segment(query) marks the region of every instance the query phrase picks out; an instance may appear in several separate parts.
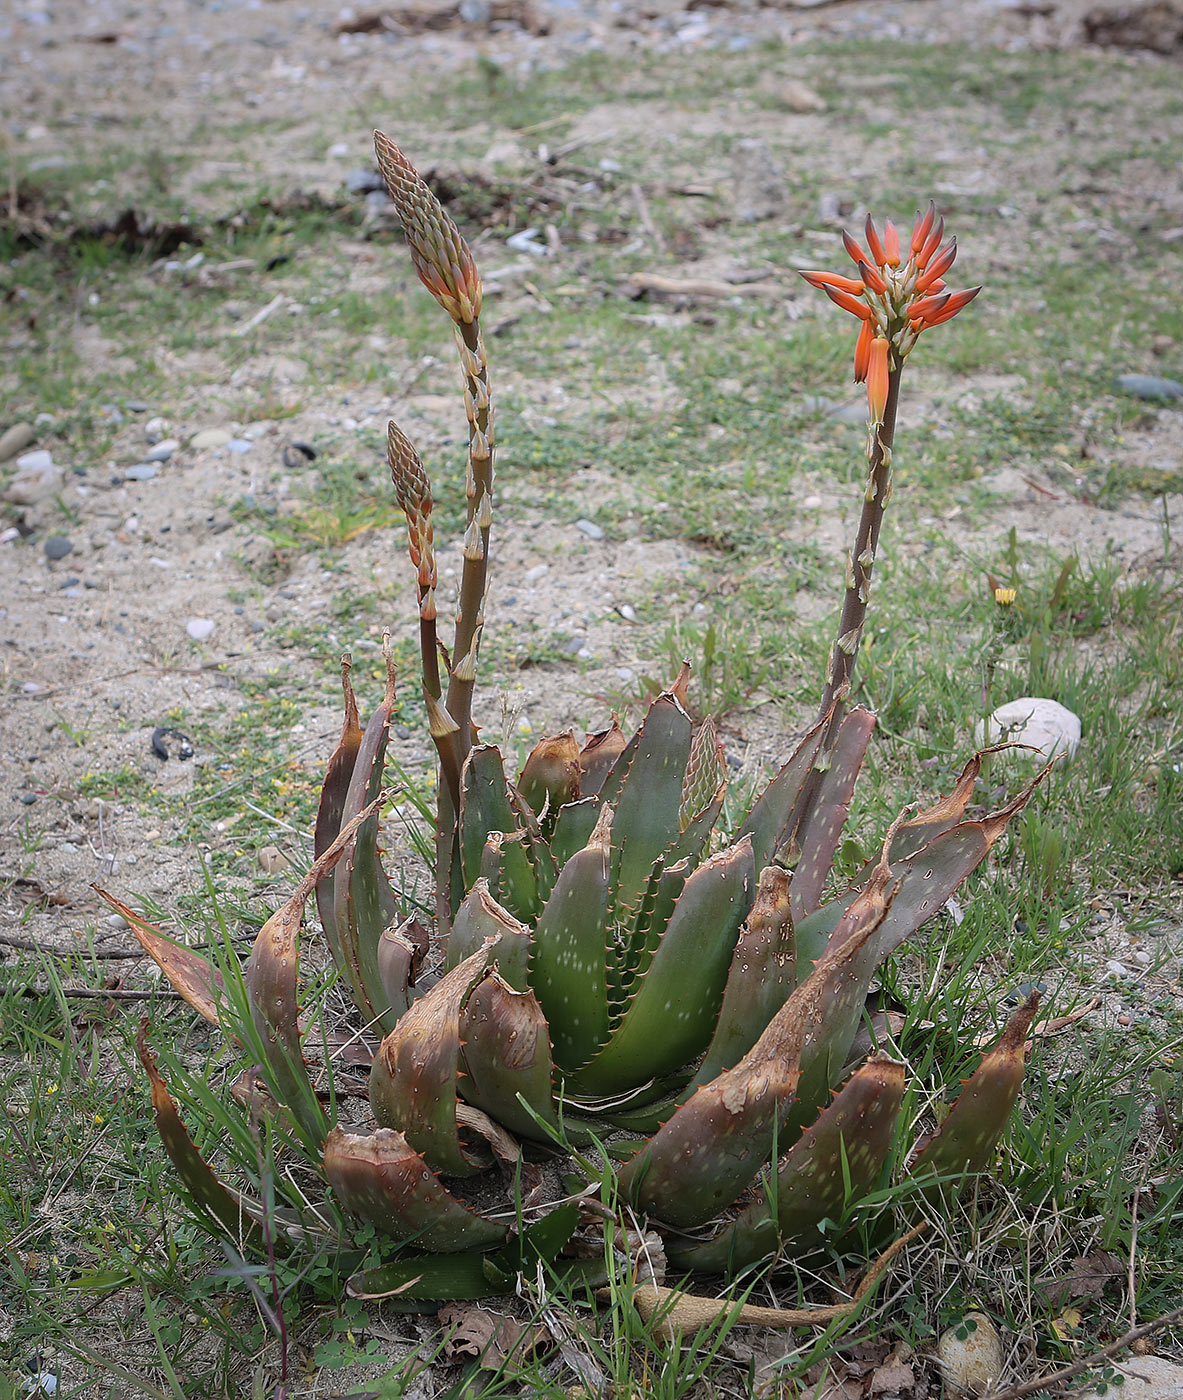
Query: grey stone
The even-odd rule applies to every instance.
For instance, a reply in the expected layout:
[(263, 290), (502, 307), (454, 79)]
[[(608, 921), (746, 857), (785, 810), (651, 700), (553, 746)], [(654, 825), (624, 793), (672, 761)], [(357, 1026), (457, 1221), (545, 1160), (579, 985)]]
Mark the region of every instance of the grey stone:
[(14, 423), (0, 437), (0, 462), (7, 461), (34, 441), (35, 435), (33, 427), (26, 423)]
[(580, 519), (575, 522), (575, 527), (591, 540), (602, 540), (606, 537), (603, 529), (595, 523), (585, 519)]
[(125, 474), (126, 479), (134, 481), (147, 481), (152, 479), (158, 474), (158, 467), (151, 462), (144, 462), (128, 468)]
[(73, 552), (74, 546), (68, 538), (61, 536), (51, 536), (45, 540), (43, 548), (48, 559), (52, 561), (61, 560)]
[(209, 428), (197, 432), (189, 441), (189, 446), (194, 449), (199, 450), (213, 449), (225, 446), (231, 441), (233, 434), (225, 429), (217, 428)]
[(254, 443), (249, 440), (240, 438), (230, 438), (225, 444), (226, 449), (230, 452), (239, 455), (245, 454), (253, 449)]
[(186, 624), (186, 631), (190, 638), (199, 641), (207, 640), (214, 632), (216, 624), (212, 619), (196, 617), (188, 620)]
[(53, 463), (48, 452), (35, 452), (18, 459), (18, 465), (37, 459), (37, 465), (21, 468), (2, 494), (2, 499), (13, 505), (31, 506), (49, 498), (63, 487), (64, 471)]
[(1118, 377), (1116, 383), (1120, 390), (1145, 400), (1159, 400), (1183, 398), (1183, 383), (1175, 380), (1137, 374), (1126, 374)]
[(146, 455), (146, 462), (151, 463), (157, 463), (167, 461), (180, 446), (179, 440), (172, 438), (167, 438), (153, 446)]
[(349, 170), (345, 176), (345, 186), (349, 193), (363, 195), (372, 191), (384, 189), (384, 183), (381, 176), (377, 170), (370, 167)]
[(52, 453), (46, 449), (40, 449), (18, 457), (16, 464), (18, 471), (28, 471), (37, 472), (44, 471), (53, 466)]
[(975, 729), (975, 741), (982, 745), (1009, 742), (1031, 745), (1035, 752), (1019, 748), (1013, 751), (1016, 756), (1044, 762), (1054, 756), (1069, 760), (1075, 756), (1081, 741), (1081, 723), (1078, 716), (1056, 701), (1041, 697), (1021, 697), (995, 709), (985, 722), (979, 721)]

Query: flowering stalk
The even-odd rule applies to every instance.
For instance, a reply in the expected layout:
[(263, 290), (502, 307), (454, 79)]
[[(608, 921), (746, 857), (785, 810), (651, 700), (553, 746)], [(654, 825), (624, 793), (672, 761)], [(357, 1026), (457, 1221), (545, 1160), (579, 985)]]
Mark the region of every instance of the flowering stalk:
[(866, 248), (845, 231), (843, 243), (858, 272), (858, 279), (827, 272), (802, 271), (803, 278), (861, 321), (854, 357), (855, 381), (866, 383), (868, 402), (868, 478), (860, 520), (846, 575), (846, 589), (838, 632), (830, 654), (820, 712), (823, 718), (833, 709), (829, 733), (834, 734), (842, 716), (863, 633), (871, 578), (884, 512), (891, 493), (892, 453), (902, 369), (921, 333), (952, 318), (979, 293), (980, 286), (950, 293), (943, 279), (956, 258), (956, 239), (943, 240), (944, 225), (931, 201), (926, 212), (916, 217), (905, 261), (897, 228), (887, 219), (882, 238), (870, 214), (865, 225)]

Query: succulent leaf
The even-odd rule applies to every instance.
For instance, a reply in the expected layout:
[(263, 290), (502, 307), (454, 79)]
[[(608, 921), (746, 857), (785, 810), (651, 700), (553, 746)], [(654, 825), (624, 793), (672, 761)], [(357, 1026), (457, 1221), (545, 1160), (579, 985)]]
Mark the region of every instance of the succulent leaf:
[(790, 909), (788, 872), (777, 866), (767, 866), (760, 874), (753, 906), (740, 931), (732, 959), (717, 1025), (708, 1050), (691, 1086), (695, 1089), (734, 1065), (748, 1052), (797, 984), (794, 930)]
[(560, 872), (567, 861), (587, 844), (591, 837), (603, 805), (597, 797), (593, 795), (565, 805), (559, 810), (550, 840), (551, 854)]
[(609, 1028), (605, 928), (608, 907), (611, 811), (606, 806), (586, 846), (566, 861), (536, 927), (529, 978), (549, 1024), (555, 1062), (563, 1071), (571, 1071), (586, 1063), (606, 1041)]
[(874, 1187), (889, 1153), (905, 1086), (905, 1066), (883, 1055), (873, 1057), (852, 1076), (821, 1114), (778, 1162), (775, 1187), (767, 1180), (755, 1188), (746, 1207), (714, 1237), (701, 1244), (689, 1246), (669, 1245), (667, 1255), (674, 1267), (721, 1273), (734, 1272), (791, 1246), (821, 1244), (820, 1225), (827, 1220), (839, 1221), (847, 1204), (865, 1195)]
[(771, 1150), (774, 1120), (782, 1126), (801, 1079), (803, 1054), (814, 1064), (826, 1062), (835, 1041), (827, 1022), (833, 1007), (845, 1008), (853, 997), (851, 971), (861, 972), (869, 959), (865, 950), (875, 948), (887, 905), (883, 876), (860, 895), (846, 915), (850, 936), (824, 955), (809, 978), (795, 991), (739, 1064), (697, 1089), (619, 1173), (621, 1185), (637, 1204), (672, 1225), (686, 1227), (701, 1224), (736, 1199)]
[(379, 1126), (398, 1129), (435, 1170), (458, 1176), (469, 1176), (486, 1163), (470, 1155), (461, 1142), (456, 1113), (460, 1049), (460, 1011), (475, 981), (482, 976), (493, 954), (495, 940), (491, 941), (443, 976), (429, 991), (415, 1001), (380, 1045), (371, 1068), (369, 1083), (370, 1103)]
[(480, 745), (470, 751), (463, 768), (460, 820), (461, 855), (465, 888), (469, 890), (482, 873), (482, 860), (490, 833), (501, 832), (508, 838), (502, 845), (502, 877), (498, 895), (517, 918), (533, 921), (540, 909), (535, 872), (524, 846), (524, 834), (513, 806), (500, 752), (494, 746)]
[(858, 774), (876, 722), (875, 715), (860, 707), (849, 712), (840, 725), (829, 753), (829, 765), (818, 781), (816, 792), (796, 834), (799, 857), (795, 866), (790, 894), (793, 919), (799, 921), (818, 906), (846, 821)]
[[(351, 659), (347, 654), (341, 660), (341, 674), (344, 699), (344, 717), (341, 737), (329, 761), (321, 793), (314, 834), (314, 851), (318, 854), (329, 847), (336, 838), (342, 825), (351, 779), (363, 737), (356, 700), (351, 681)], [(336, 918), (336, 893), (337, 873), (334, 868), (317, 887), (316, 896), (318, 911), (336, 966), (344, 968), (344, 958)]]
[(392, 925), (384, 931), (379, 941), (377, 957), (380, 978), (393, 1015), (399, 1017), (409, 1007), (411, 999), (410, 989), (430, 946), (428, 931), (416, 920), (410, 919), (399, 925)]
[(686, 881), (644, 977), (639, 979), (624, 1017), (605, 1048), (574, 1079), (580, 1093), (605, 1096), (669, 1073), (699, 1055), (714, 1028), (738, 931), (751, 905), (755, 874), (750, 841), (746, 840), (706, 861)]
[(218, 1003), (224, 992), (224, 982), (221, 974), (208, 959), (172, 939), (95, 883), (92, 888), (124, 919), (142, 947), (162, 971), (172, 986), (196, 1012), (213, 1025), (219, 1025)]
[(821, 750), (829, 723), (828, 716), (806, 733), (791, 757), (755, 802), (739, 831), (737, 839), (747, 835), (752, 836), (754, 859), (759, 870), (771, 862), (778, 851), (792, 840), (803, 806), (808, 781)]
[(580, 749), (571, 730), (558, 736), (544, 737), (529, 754), (518, 781), (516, 790), (535, 813), (541, 815), (545, 809), (553, 826), (558, 809), (580, 797)]
[(148, 1020), (143, 1019), (136, 1037), (137, 1055), (148, 1078), (156, 1123), (162, 1142), (197, 1210), (239, 1244), (240, 1249), (257, 1247), (262, 1241), (261, 1232), (200, 1155), (179, 1115), (166, 1083), (147, 1044)]
[[(987, 1165), (1010, 1117), (1022, 1085), (1027, 1055), (1027, 1036), (1040, 1002), (1040, 995), (1036, 990), (1011, 1017), (994, 1047), (986, 1054), (937, 1130), (919, 1143), (909, 1168), (910, 1176), (920, 1179), (934, 1174), (941, 1178), (981, 1172)], [(939, 1183), (929, 1188), (929, 1192), (940, 1191)]]
[(610, 727), (589, 735), (580, 753), (581, 774), (580, 791), (585, 798), (599, 796), (609, 775), (613, 772), (629, 743), (614, 715)]
[(486, 880), (482, 878), (476, 882), (456, 913), (447, 949), (446, 968), (451, 969), (476, 953), (492, 939), (497, 940), (497, 961), (502, 974), (515, 989), (525, 990), (527, 986), (527, 971), (533, 934), (531, 930), (517, 920), (490, 895)]
[[(384, 929), (401, 917), (378, 851), (379, 817), (376, 807), (345, 846), (340, 869), (333, 886), (333, 908), (330, 918), (341, 960), (339, 965), (360, 1014), (368, 1025), (375, 1022), (385, 1031), (393, 1027), (395, 1017), (387, 1003), (378, 964), (378, 943)], [(382, 785), (389, 722), (395, 700), (395, 680), (393, 663), (388, 651), (385, 696), (368, 723), (359, 746), (340, 818), (347, 825), (358, 812), (372, 804)], [(324, 848), (316, 847), (319, 858)]]
[(614, 803), (613, 836), (613, 881), (616, 906), (633, 909), (646, 886), (655, 860), (662, 856), (679, 834), (678, 820), (684, 777), (690, 752), (692, 732), (691, 719), (671, 692), (664, 693), (654, 701), (637, 736), (638, 743)]
[(368, 1135), (353, 1135), (337, 1127), (329, 1135), (324, 1148), (323, 1164), (326, 1177), (346, 1210), (364, 1219), (399, 1242), (432, 1251), (449, 1252), (488, 1248), (505, 1241), (507, 1229), (472, 1212), (449, 1192), (401, 1132), (384, 1127)]
[(491, 971), (472, 989), (461, 1015), (461, 1033), (466, 1080), (462, 1085), (465, 1097), (511, 1131), (528, 1139), (542, 1136), (538, 1119), (558, 1133), (559, 1121), (553, 1098), (553, 1072), (546, 1018), (533, 992), (517, 990), (495, 971)]

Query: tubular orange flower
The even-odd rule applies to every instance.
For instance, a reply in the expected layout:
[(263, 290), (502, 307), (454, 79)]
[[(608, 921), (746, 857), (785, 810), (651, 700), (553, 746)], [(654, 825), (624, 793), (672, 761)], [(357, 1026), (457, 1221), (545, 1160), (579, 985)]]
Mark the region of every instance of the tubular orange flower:
[(889, 341), (884, 337), (878, 336), (873, 339), (870, 347), (867, 380), (868, 405), (873, 426), (882, 422), (887, 400), (889, 375)]
[(868, 213), (865, 228), (867, 241), (874, 263), (881, 268), (887, 265), (887, 258), (871, 215)]
[(924, 270), (943, 239), (944, 221), (942, 216), (931, 228), (920, 250), (914, 257), (916, 268)]
[(948, 295), (949, 299), (940, 310), (924, 318), (924, 328), (928, 329), (944, 323), (954, 316), (977, 295), (981, 288), (975, 287), (966, 291)]
[(829, 298), (842, 308), (864, 320), (870, 320), (874, 314), (872, 308), (865, 302), (857, 299), (853, 296), (828, 285), (823, 285), (822, 289)]
[(924, 294), (934, 282), (942, 277), (949, 269), (955, 260), (957, 251), (956, 238), (951, 238), (936, 255), (923, 273), (917, 280), (915, 289), (917, 293)]
[(948, 303), (951, 294), (942, 293), (923, 297), (911, 303), (908, 309), (909, 319), (927, 320), (934, 314), (942, 309)]
[(861, 296), (864, 291), (864, 285), (862, 281), (827, 272), (808, 270), (802, 270), (798, 272), (805, 281), (814, 287), (823, 290), (829, 286), (853, 296)]
[(847, 231), (843, 229), (842, 236), (843, 243), (847, 253), (856, 264), (870, 261), (866, 253)]
[(874, 291), (881, 294), (885, 294), (887, 290), (887, 283), (879, 271), (863, 261), (859, 262), (859, 270), (864, 282)]
[(935, 203), (930, 199), (927, 211), (922, 215), (917, 213), (910, 244), (910, 255), (914, 258), (919, 253), (927, 238), (935, 220)]
[(885, 219), (883, 244), (886, 260), (886, 265), (892, 268), (898, 268), (901, 261), (901, 254), (899, 234), (893, 222)]
[(874, 328), (870, 320), (866, 320), (861, 325), (854, 355), (854, 379), (856, 383), (863, 383), (867, 376), (871, 348), (874, 337)]

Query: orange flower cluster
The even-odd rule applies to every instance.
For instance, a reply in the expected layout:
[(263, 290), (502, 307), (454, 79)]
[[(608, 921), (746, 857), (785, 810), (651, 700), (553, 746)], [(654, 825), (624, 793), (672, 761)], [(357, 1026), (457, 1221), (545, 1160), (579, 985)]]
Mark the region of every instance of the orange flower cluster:
[(902, 255), (900, 234), (890, 219), (885, 221), (882, 238), (869, 214), (865, 224), (866, 249), (845, 231), (843, 243), (859, 274), (857, 279), (820, 271), (801, 271), (802, 277), (862, 321), (854, 359), (855, 382), (866, 382), (872, 422), (881, 423), (885, 409), (892, 358), (897, 368), (911, 351), (920, 333), (952, 318), (980, 292), (980, 287), (948, 292), (944, 278), (956, 258), (956, 238), (944, 240), (944, 219), (938, 218), (931, 200), (926, 212), (916, 217), (906, 259)]

